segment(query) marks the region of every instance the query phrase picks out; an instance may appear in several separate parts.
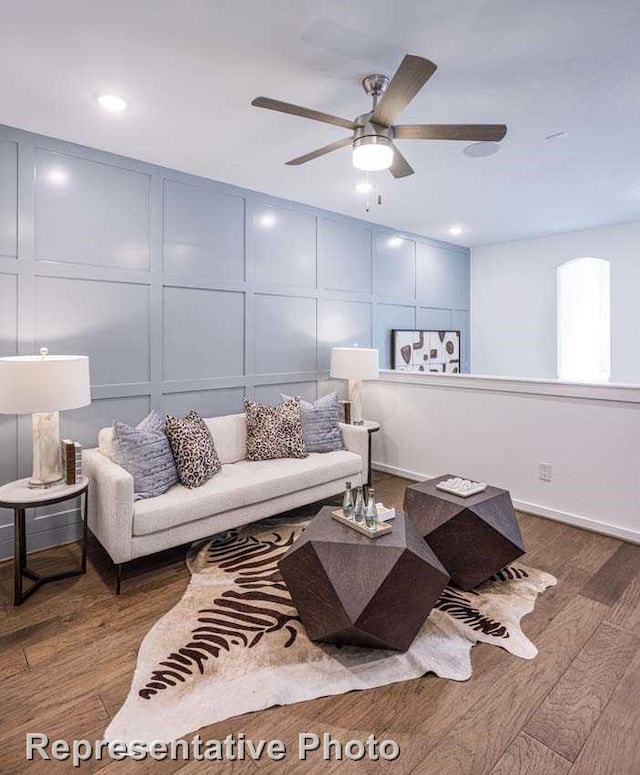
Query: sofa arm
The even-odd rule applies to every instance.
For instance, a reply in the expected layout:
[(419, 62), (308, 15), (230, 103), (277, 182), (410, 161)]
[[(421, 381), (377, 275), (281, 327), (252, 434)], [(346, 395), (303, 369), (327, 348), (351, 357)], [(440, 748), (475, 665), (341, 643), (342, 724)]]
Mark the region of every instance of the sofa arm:
[(132, 540), (134, 501), (133, 477), (123, 468), (109, 459), (98, 449), (88, 449), (83, 452), (83, 464), (84, 474), (90, 479), (88, 522), (90, 528), (115, 563), (125, 562), (132, 558)]
[(363, 458), (362, 473), (363, 482), (366, 482), (369, 462), (369, 433), (365, 426), (339, 423), (345, 448), (349, 451), (359, 454)]

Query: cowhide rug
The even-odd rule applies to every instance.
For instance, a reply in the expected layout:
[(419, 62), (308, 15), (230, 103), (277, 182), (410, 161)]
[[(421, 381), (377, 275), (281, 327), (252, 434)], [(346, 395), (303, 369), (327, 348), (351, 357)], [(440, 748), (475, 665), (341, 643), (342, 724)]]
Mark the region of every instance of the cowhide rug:
[(448, 586), (407, 653), (316, 644), (308, 639), (276, 564), (307, 523), (266, 520), (241, 530), (221, 534), (191, 547), (186, 561), (193, 576), (182, 600), (154, 625), (142, 642), (129, 696), (105, 733), (105, 740), (136, 741), (174, 740), (207, 725), (247, 712), (413, 679), (431, 672), (442, 678), (463, 681), (472, 676), (470, 649), (478, 642), (492, 643), (523, 659), (533, 659), (538, 651), (520, 629), (520, 618), (533, 610), (537, 595), (557, 581), (552, 575), (518, 564), (512, 565), (470, 593)]

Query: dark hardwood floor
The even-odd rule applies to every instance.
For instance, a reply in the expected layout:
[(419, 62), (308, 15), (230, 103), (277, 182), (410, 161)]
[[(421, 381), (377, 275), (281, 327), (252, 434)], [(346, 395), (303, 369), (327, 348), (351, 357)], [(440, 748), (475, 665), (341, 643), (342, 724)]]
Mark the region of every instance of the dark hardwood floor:
[[(394, 738), (402, 748), (396, 762), (324, 762), (318, 757), (302, 763), (291, 753), (285, 762), (234, 763), (101, 761), (83, 763), (80, 772), (181, 774), (202, 773), (303, 773), (339, 772), (452, 775), (637, 775), (640, 771), (640, 547), (525, 514), (518, 515), (528, 550), (524, 562), (557, 575), (559, 584), (541, 596), (534, 612), (524, 618), (523, 627), (541, 651), (536, 659), (527, 662), (489, 645), (479, 645), (472, 651), (473, 677), (464, 684), (429, 676), (377, 689), (271, 709), (222, 722), (200, 731), (203, 738), (219, 738), (241, 731), (254, 740), (280, 738), (295, 752), (298, 732), (330, 733), (342, 742), (375, 734), (379, 739)], [(122, 597), (114, 596), (114, 568), (96, 540), (91, 540), (88, 575), (47, 585), (19, 609), (12, 606), (12, 561), (0, 565), (0, 774), (75, 772), (69, 762), (24, 761), (25, 732), (43, 732), (53, 738), (98, 740), (127, 695), (139, 645), (151, 625), (180, 599), (189, 581), (184, 547), (138, 561), (128, 569)], [(79, 547), (70, 545), (31, 555), (31, 565), (44, 572), (78, 561)], [(406, 481), (380, 473), (374, 482), (381, 501), (400, 507)]]

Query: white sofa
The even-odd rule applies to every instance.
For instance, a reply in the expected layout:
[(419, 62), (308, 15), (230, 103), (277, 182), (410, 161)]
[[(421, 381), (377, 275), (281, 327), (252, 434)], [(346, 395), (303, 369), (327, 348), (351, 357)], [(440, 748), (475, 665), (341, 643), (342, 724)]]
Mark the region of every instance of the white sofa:
[(345, 450), (324, 453), (312, 453), (304, 459), (283, 459), (255, 462), (246, 461), (246, 422), (244, 413), (207, 419), (223, 469), (201, 487), (189, 490), (179, 484), (158, 497), (134, 501), (132, 476), (112, 459), (112, 427), (100, 430), (98, 448), (86, 450), (83, 455), (84, 472), (89, 478), (89, 527), (118, 567), (118, 593), (120, 589), (122, 564), (133, 559), (196, 540), (338, 494), (344, 490), (346, 479), (354, 485), (365, 483), (368, 466), (368, 431), (361, 426), (340, 424)]

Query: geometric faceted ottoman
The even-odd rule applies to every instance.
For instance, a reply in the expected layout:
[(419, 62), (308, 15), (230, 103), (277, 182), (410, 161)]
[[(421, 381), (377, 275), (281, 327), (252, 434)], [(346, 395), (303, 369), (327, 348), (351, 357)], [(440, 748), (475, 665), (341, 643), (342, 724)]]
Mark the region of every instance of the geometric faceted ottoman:
[(323, 507), (280, 561), (278, 566), (311, 640), (376, 648), (406, 651), (414, 639), (449, 580), (449, 576), (438, 559), (402, 512), (396, 511), (392, 532), (373, 540), (331, 518), (333, 507)]
[(414, 526), (427, 542), (449, 573), (454, 584), (465, 590), (471, 590), (525, 553), (524, 544), (508, 491), (490, 486), (484, 492), (465, 498), (436, 489), (436, 484), (453, 476), (449, 474), (405, 488), (404, 508)]

